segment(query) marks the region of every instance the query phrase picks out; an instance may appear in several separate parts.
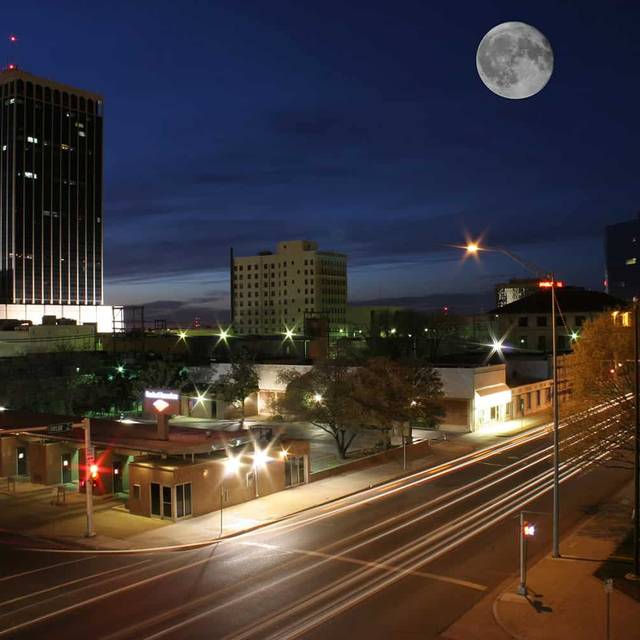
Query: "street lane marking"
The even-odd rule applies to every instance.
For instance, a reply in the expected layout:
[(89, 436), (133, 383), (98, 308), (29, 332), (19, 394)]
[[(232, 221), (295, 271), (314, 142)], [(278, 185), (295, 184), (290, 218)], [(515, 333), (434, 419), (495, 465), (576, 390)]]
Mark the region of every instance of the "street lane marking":
[[(247, 542), (241, 542), (242, 545), (264, 548), (271, 550), (277, 549), (283, 552), (338, 561), (381, 570), (390, 573), (395, 573), (403, 570), (391, 564), (368, 561), (337, 554), (330, 554), (311, 550), (284, 548), (266, 544)], [(432, 573), (415, 570), (416, 571), (410, 571), (408, 575), (425, 578), (457, 585), (478, 591), (486, 591), (488, 587), (484, 585), (473, 582)]]
[(74, 610), (127, 591), (161, 578), (170, 576), (190, 568), (210, 562), (218, 557), (209, 557), (176, 568), (129, 584), (114, 590), (109, 591), (51, 612), (4, 629), (0, 629), (0, 637), (4, 637), (17, 631), (34, 625)]
[(57, 563), (39, 568), (18, 573), (7, 576), (0, 577), (0, 582), (6, 581), (20, 577), (48, 570), (49, 569), (72, 564), (82, 562), (96, 558), (94, 556), (86, 558), (82, 558), (74, 560)]
[[(3, 608), (7, 605), (27, 599), (65, 587), (102, 576), (103, 576), (123, 570), (123, 567), (116, 567), (111, 569), (81, 577), (46, 588), (6, 600), (0, 602), (0, 608)], [(150, 564), (152, 559), (144, 560), (128, 565), (124, 568), (129, 569), (144, 564)], [(0, 614), (0, 617), (4, 617), (9, 614)], [(9, 613), (16, 613), (14, 610)], [(42, 604), (40, 602), (35, 604)]]

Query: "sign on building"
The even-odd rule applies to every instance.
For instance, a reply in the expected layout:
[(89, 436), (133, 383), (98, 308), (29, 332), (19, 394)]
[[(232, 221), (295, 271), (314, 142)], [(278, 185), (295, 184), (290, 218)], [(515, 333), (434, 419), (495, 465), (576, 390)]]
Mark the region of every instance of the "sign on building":
[(174, 390), (145, 390), (143, 407), (145, 413), (161, 414), (168, 415), (176, 415), (180, 413), (180, 395), (178, 391)]

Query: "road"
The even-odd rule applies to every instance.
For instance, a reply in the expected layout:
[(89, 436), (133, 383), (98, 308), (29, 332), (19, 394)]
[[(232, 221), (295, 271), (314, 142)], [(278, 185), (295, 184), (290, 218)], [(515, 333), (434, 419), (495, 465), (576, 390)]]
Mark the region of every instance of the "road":
[[(139, 554), (63, 553), (20, 551), (8, 546), (0, 547), (0, 638), (86, 638), (110, 640), (172, 638), (234, 639), (253, 638), (434, 638), (498, 584), (517, 571), (517, 513), (521, 508), (550, 513), (551, 439), (546, 429), (538, 428), (471, 454), (254, 532), (194, 550)], [(562, 464), (562, 531), (568, 530), (595, 505), (629, 480), (630, 473), (589, 463), (593, 456)], [(550, 549), (551, 517), (537, 515), (537, 534), (529, 549), (533, 557)]]

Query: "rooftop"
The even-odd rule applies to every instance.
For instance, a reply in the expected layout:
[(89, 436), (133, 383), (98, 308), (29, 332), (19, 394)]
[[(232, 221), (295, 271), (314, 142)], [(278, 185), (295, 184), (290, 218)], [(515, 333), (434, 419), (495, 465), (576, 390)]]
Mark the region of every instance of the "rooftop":
[[(601, 312), (611, 309), (621, 308), (626, 306), (625, 302), (606, 293), (571, 287), (556, 288), (556, 298), (561, 311), (565, 313), (594, 312)], [(548, 314), (551, 302), (551, 289), (542, 289), (530, 295), (509, 304), (491, 310), (488, 314), (495, 315), (522, 314)]]
[[(248, 430), (223, 431), (208, 429), (199, 429), (181, 426), (170, 426), (168, 441), (157, 438), (156, 423), (122, 422), (118, 420), (91, 419), (91, 443), (102, 447), (152, 453), (177, 454), (205, 453), (224, 448), (227, 443), (242, 443), (250, 441), (251, 435)], [(82, 418), (75, 416), (65, 416), (49, 414), (36, 414), (14, 411), (1, 411), (0, 416), (0, 435), (19, 432), (45, 436), (47, 439), (80, 442), (84, 442), (84, 431), (82, 427)]]
[(18, 68), (6, 69), (0, 71), (0, 85), (5, 84), (14, 80), (20, 79), (26, 82), (30, 82), (62, 91), (87, 98), (97, 101), (103, 101), (102, 96), (97, 93), (81, 89), (42, 77), (37, 76)]

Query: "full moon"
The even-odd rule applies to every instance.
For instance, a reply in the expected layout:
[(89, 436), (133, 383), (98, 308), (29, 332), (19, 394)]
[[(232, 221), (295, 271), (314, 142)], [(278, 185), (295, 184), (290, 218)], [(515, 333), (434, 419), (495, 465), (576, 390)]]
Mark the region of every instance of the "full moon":
[(506, 22), (498, 25), (485, 34), (479, 45), (476, 57), (477, 70), (483, 82), (491, 91), (504, 98), (519, 99), (531, 97), (543, 89), (552, 75), (554, 62), (553, 51), (547, 38), (535, 28), (522, 22)]

